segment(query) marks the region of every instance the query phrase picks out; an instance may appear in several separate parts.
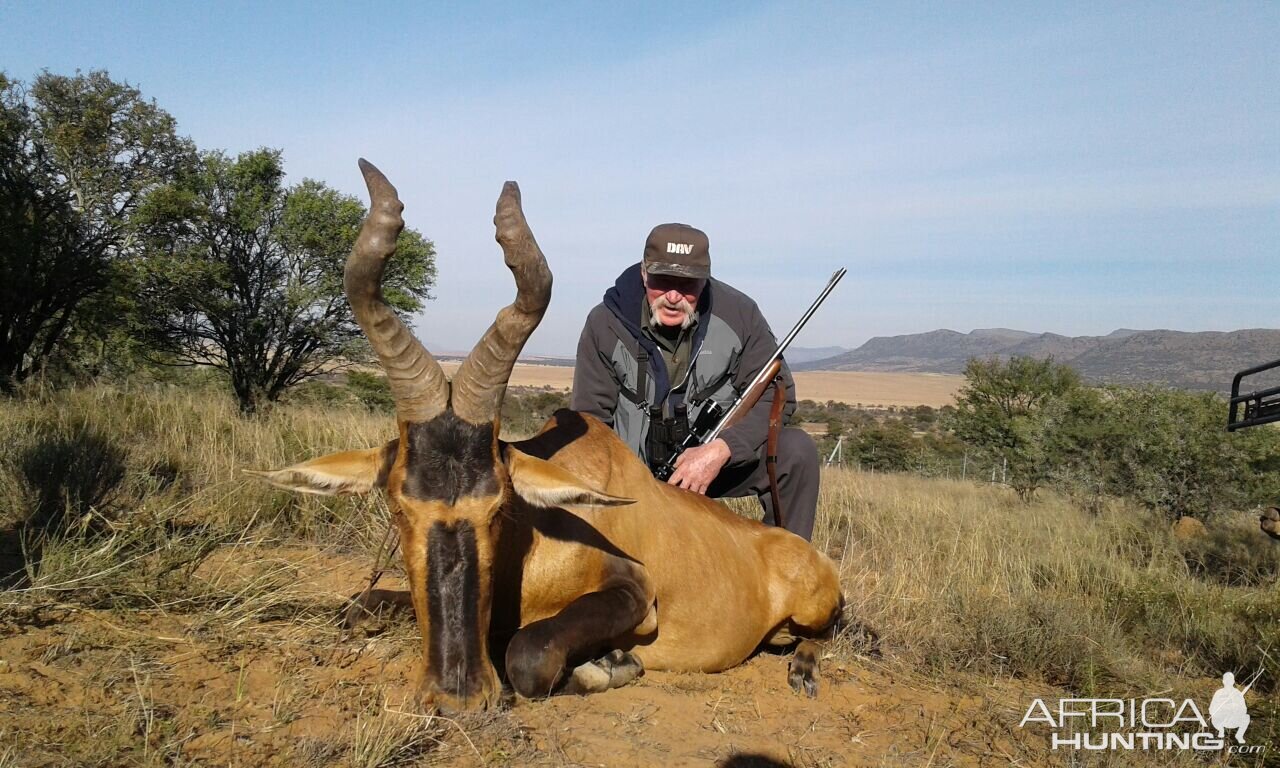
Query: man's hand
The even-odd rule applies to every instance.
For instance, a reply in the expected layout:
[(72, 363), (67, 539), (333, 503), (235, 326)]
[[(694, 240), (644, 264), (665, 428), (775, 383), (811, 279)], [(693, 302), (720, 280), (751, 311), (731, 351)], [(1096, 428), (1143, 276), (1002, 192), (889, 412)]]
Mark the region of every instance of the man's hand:
[(718, 438), (708, 444), (687, 449), (678, 456), (675, 463), (675, 470), (667, 483), (704, 495), (711, 483), (731, 457), (730, 448), (723, 439)]

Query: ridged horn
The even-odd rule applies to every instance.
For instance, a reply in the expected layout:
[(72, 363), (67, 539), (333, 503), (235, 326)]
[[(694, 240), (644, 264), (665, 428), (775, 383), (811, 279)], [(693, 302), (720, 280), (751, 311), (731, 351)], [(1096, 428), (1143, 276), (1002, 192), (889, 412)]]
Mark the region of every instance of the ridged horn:
[(516, 358), (545, 313), (551, 297), (552, 277), (544, 256), (537, 244), (522, 211), (520, 191), (516, 182), (507, 181), (497, 202), (495, 218), (496, 238), (503, 250), (506, 263), (513, 273), (517, 288), (515, 302), (503, 309), (455, 374), (452, 386), (452, 402), (455, 413), (468, 423), (479, 424), (495, 420)]
[(378, 357), (388, 378), (398, 417), (405, 421), (427, 421), (442, 413), (447, 407), (449, 395), (448, 381), (438, 363), (386, 303), (383, 297), (381, 287), (386, 260), (394, 255), (397, 237), (405, 225), (401, 215), (403, 206), (394, 187), (375, 166), (362, 158), (358, 161), (371, 198), (370, 208), (352, 252), (346, 263), (344, 277), (345, 292), (358, 322)]

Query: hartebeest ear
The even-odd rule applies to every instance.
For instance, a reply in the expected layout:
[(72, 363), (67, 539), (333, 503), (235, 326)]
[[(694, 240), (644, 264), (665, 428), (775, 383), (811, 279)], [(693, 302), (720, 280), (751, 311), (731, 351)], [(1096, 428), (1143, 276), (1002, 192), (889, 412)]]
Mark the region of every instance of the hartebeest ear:
[(506, 444), (505, 449), (505, 461), (515, 492), (528, 502), (538, 506), (585, 505), (617, 506), (634, 503), (634, 499), (613, 496), (589, 487), (567, 470), (540, 458), (534, 457)]
[(242, 470), (247, 474), (263, 478), (278, 487), (299, 492), (323, 495), (342, 495), (367, 493), (376, 488), (385, 488), (387, 477), (396, 455), (398, 444), (398, 438), (381, 447), (362, 450), (345, 451), (327, 455), (302, 463), (274, 471)]

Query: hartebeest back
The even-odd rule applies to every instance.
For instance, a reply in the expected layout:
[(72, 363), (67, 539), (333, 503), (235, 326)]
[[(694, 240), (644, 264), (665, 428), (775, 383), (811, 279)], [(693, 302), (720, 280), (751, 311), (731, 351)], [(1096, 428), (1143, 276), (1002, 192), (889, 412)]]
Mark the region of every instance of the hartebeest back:
[[(524, 216), (516, 183), (505, 184), (495, 214), (496, 236), (517, 284), (517, 299), (502, 311), (449, 382), (437, 362), (383, 301), (380, 280), (403, 224), (397, 191), (376, 168), (361, 159), (372, 207), (346, 267), (345, 286), (354, 313), (386, 371), (396, 406), (399, 437), (382, 447), (327, 456), (280, 470), (255, 473), (282, 487), (313, 493), (361, 493), (384, 487), (400, 537), (411, 597), (423, 644), (422, 700), (455, 707), (490, 706), (502, 690), (493, 659), (500, 661), (513, 688), (523, 696), (547, 695), (559, 690), (586, 692), (621, 685), (649, 667), (714, 671), (739, 663), (762, 643), (831, 632), (843, 606), (835, 566), (796, 535), (736, 517), (711, 500), (656, 481), (609, 428), (590, 417), (561, 410), (535, 438), (516, 444), (498, 440), (500, 407), (515, 359), (548, 306), (553, 279)], [(816, 660), (798, 653), (791, 684), (812, 694), (815, 690)]]

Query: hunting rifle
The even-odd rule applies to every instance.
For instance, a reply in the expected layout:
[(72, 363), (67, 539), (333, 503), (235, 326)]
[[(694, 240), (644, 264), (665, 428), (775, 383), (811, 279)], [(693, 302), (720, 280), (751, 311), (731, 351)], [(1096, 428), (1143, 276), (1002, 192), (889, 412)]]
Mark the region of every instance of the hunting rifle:
[(654, 471), (655, 478), (666, 481), (674, 474), (676, 460), (686, 449), (713, 441), (725, 430), (741, 421), (761, 397), (768, 386), (778, 375), (781, 369), (783, 353), (835, 287), (847, 270), (841, 266), (831, 277), (825, 287), (751, 382), (738, 396), (726, 411), (720, 404), (713, 400), (702, 410), (688, 434), (664, 462), (659, 464)]

